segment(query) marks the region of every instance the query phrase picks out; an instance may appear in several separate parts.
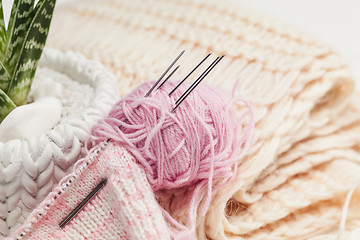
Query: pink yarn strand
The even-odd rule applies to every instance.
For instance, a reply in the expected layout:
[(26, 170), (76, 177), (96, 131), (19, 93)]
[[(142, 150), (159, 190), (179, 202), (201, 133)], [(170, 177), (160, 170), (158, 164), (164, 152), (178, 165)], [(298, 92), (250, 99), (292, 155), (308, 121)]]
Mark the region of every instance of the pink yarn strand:
[[(164, 215), (170, 224), (174, 239), (188, 239), (195, 234), (197, 213), (200, 204), (202, 204), (201, 214), (206, 215), (213, 196), (220, 188), (234, 179), (239, 161), (244, 157), (249, 146), (254, 126), (254, 118), (251, 106), (247, 101), (240, 98), (230, 99), (218, 90), (202, 84), (182, 103), (175, 113), (170, 113), (176, 101), (187, 88), (186, 84), (180, 86), (178, 90), (170, 97), (166, 94), (176, 85), (171, 81), (145, 99), (143, 96), (152, 83), (144, 83), (116, 104), (106, 119), (101, 121), (92, 129), (92, 137), (87, 144), (88, 148), (110, 138), (122, 144), (136, 159), (137, 163), (141, 165), (151, 186), (154, 191), (165, 189), (177, 189), (188, 186), (194, 186), (189, 206), (188, 217), (188, 227), (176, 221), (169, 213), (164, 210)], [(234, 114), (234, 102), (240, 103), (247, 108), (237, 120)]]

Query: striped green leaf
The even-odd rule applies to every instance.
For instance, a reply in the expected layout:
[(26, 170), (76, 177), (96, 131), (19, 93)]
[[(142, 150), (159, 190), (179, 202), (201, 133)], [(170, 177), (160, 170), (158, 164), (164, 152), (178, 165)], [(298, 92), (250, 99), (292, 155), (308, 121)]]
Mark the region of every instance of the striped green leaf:
[[(4, 56), (7, 44), (7, 38), (5, 25), (3, 12), (2, 1), (3, 0), (0, 0), (0, 58), (1, 60)], [(1, 61), (0, 64), (0, 88), (1, 90), (6, 91), (8, 87), (9, 82), (10, 84), (11, 77), (7, 70), (2, 63)]]
[(0, 59), (3, 59), (6, 49), (7, 41), (7, 36), (5, 24), (3, 10), (2, 4), (2, 0), (0, 0)]
[(14, 27), (15, 18), (17, 11), (16, 7), (18, 6), (20, 1), (18, 0), (14, 0), (12, 7), (12, 8), (9, 20), (7, 31), (7, 37), (9, 38), (11, 33), (11, 29), (15, 28)]
[(54, 9), (56, 0), (43, 0), (38, 3), (34, 10), (34, 16), (28, 28), (24, 43), (20, 52), (20, 56), (10, 83), (7, 93), (16, 105), (21, 105), (26, 103), (28, 93), (30, 89), (41, 54), (45, 45)]
[(4, 91), (5, 92), (7, 90), (9, 83), (11, 79), (11, 77), (9, 73), (8, 73), (6, 69), (0, 61), (0, 89)]
[(45, 45), (56, 1), (57, 0), (39, 0), (34, 9), (35, 0), (14, 0), (14, 1), (7, 29), (5, 25), (2, 4), (2, 0), (0, 0), (0, 123), (5, 117), (11, 111), (18, 105), (27, 104), (27, 96), (30, 89), (41, 54)]
[[(28, 30), (32, 17), (34, 5), (35, 0), (14, 0), (8, 27), (7, 32), (8, 41), (7, 46), (3, 60), (3, 64), (11, 76), (14, 73), (16, 64), (19, 58), (26, 34)], [(42, 0), (39, 1), (42, 2)]]
[(3, 121), (3, 120), (12, 110), (16, 108), (16, 106), (13, 102), (7, 95), (6, 93), (1, 90), (0, 91), (0, 122)]

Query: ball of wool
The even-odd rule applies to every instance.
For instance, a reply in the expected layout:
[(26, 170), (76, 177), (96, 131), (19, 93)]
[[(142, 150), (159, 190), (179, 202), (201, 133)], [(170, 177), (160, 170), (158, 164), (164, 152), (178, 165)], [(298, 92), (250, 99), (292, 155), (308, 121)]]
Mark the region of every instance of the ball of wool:
[(242, 127), (242, 120), (235, 117), (233, 100), (219, 90), (201, 83), (181, 104), (173, 113), (172, 110), (175, 106), (177, 101), (188, 88), (189, 84), (183, 84), (169, 97), (169, 93), (177, 85), (172, 82), (168, 82), (161, 88), (151, 93), (148, 97), (143, 97), (153, 84), (153, 82), (148, 82), (141, 85), (117, 103), (106, 118), (100, 121), (92, 130), (92, 145), (110, 139), (121, 143), (126, 149), (132, 153), (142, 167), (153, 190), (180, 188), (184, 186), (191, 186), (195, 187), (188, 214), (191, 225), (195, 226), (196, 211), (202, 196), (207, 194), (202, 213), (206, 214), (213, 192), (218, 189), (213, 187), (213, 181), (221, 180), (217, 187), (221, 186), (232, 178), (237, 168), (237, 163), (246, 147), (252, 128), (245, 128), (245, 133), (240, 133)]
[(230, 177), (233, 172), (234, 163), (232, 155), (240, 153), (238, 131), (239, 124), (234, 116), (230, 102), (230, 98), (218, 90), (201, 83), (172, 114), (171, 110), (175, 107), (175, 103), (188, 88), (188, 84), (182, 84), (171, 96), (167, 95), (175, 87), (175, 83), (169, 82), (147, 97), (143, 97), (154, 82), (148, 82), (141, 85), (115, 105), (107, 117), (99, 122), (92, 132), (98, 142), (109, 138), (122, 143), (136, 158), (139, 164), (141, 164), (154, 191), (165, 188), (176, 188), (209, 179), (209, 174), (213, 171), (213, 179)]

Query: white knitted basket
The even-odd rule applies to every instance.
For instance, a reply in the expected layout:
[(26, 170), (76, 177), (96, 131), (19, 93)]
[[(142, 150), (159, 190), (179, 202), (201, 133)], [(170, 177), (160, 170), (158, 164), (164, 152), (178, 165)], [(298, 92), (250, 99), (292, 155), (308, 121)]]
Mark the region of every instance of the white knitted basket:
[(83, 145), (89, 134), (93, 124), (97, 122), (100, 118), (104, 117), (118, 99), (116, 82), (113, 76), (107, 73), (103, 66), (99, 63), (85, 59), (82, 55), (70, 52), (62, 53), (54, 49), (45, 49), (38, 69), (47, 68), (66, 75), (75, 81), (90, 85), (94, 90), (94, 96), (88, 104), (84, 111), (78, 114), (79, 118), (62, 119), (60, 123), (50, 130), (38, 136), (22, 140), (12, 140), (4, 143), (0, 141), (0, 238), (7, 235), (23, 222), (28, 215), (47, 195), (52, 189), (65, 175), (69, 173), (76, 160), (84, 154)]

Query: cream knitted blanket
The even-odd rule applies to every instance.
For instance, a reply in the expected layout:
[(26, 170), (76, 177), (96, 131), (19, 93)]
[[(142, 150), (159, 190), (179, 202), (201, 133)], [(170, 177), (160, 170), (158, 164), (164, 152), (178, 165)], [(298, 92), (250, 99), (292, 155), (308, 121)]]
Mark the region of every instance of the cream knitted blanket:
[[(87, 0), (77, 0), (71, 4), (59, 7), (55, 13), (48, 44), (61, 49), (78, 51), (93, 59), (99, 60), (117, 76), (122, 97), (141, 82), (157, 78), (173, 58), (184, 48), (187, 52), (182, 59), (179, 77), (184, 75), (209, 51), (226, 56), (216, 69), (207, 77), (206, 81), (230, 94), (236, 80), (240, 78), (235, 93), (249, 101), (254, 108), (256, 127), (248, 154), (240, 163), (236, 179), (214, 197), (208, 214), (203, 218), (199, 213), (197, 231), (198, 239), (335, 239), (338, 232), (343, 205), (348, 191), (360, 177), (360, 95), (352, 94), (353, 82), (345, 63), (334, 51), (301, 32), (264, 15), (226, 3), (209, 0), (152, 0), (92, 0), (90, 5)], [(355, 190), (349, 209), (346, 227), (348, 231), (360, 228), (360, 191)], [(186, 219), (184, 212), (187, 206), (177, 206), (176, 199), (159, 192), (162, 203), (176, 219)], [(350, 232), (345, 232), (340, 239), (346, 239)], [(237, 111), (243, 111), (240, 105)]]

